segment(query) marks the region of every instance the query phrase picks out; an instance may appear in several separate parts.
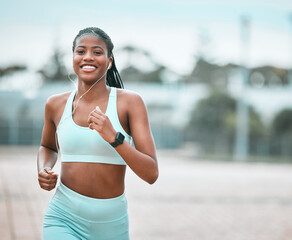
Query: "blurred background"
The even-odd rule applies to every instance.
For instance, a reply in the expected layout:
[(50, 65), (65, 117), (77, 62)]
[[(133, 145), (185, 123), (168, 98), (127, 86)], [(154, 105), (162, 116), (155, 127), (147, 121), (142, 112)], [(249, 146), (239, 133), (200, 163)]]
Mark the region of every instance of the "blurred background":
[(2, 51), (0, 58), (0, 143), (6, 145), (39, 145), (42, 130), (44, 105), (46, 100), (50, 95), (74, 89), (67, 75), (74, 79), (72, 64), (72, 41), (80, 29), (89, 26), (97, 26), (105, 30), (111, 37), (115, 45), (114, 55), (126, 88), (134, 90), (141, 94), (147, 104), (153, 133), (158, 148), (191, 148), (197, 156), (211, 158), (226, 158), (234, 160), (252, 160), (289, 161), (292, 154), (292, 143), (291, 139), (292, 123), (291, 93), (292, 73), (292, 4), (287, 1), (219, 1), (177, 1), (173, 0), (153, 1), (127, 1), (123, 2), (109, 1), (102, 3), (91, 0), (85, 4), (75, 1), (44, 3), (32, 0), (27, 2), (17, 1), (6, 2), (1, 10), (0, 18)]
[[(72, 90), (74, 86), (68, 78), (76, 79), (72, 66), (72, 43), (79, 30), (91, 26), (99, 27), (107, 32), (115, 45), (114, 52), (116, 63), (122, 77), (125, 88), (136, 91), (142, 96), (147, 106), (154, 139), (164, 167), (168, 170), (167, 159), (174, 158), (178, 161), (170, 161), (174, 169), (185, 161), (194, 164), (198, 161), (203, 165), (204, 160), (223, 160), (221, 167), (228, 163), (245, 168), (247, 163), (260, 163), (269, 168), (272, 175), (277, 168), (279, 175), (286, 176), (275, 189), (286, 184), (288, 193), (283, 190), (287, 205), (291, 206), (291, 179), (278, 169), (289, 169), (292, 159), (292, 2), (284, 0), (273, 1), (253, 0), (219, 1), (211, 0), (201, 1), (189, 0), (93, 1), (59, 1), (13, 0), (3, 2), (0, 11), (1, 46), (0, 63), (0, 142), (3, 160), (17, 149), (35, 149), (40, 143), (44, 114), (44, 107), (46, 100), (50, 95)], [(262, 238), (258, 235), (255, 239), (292, 239), (291, 225), (287, 225), (281, 238)], [(137, 237), (136, 239), (195, 239), (191, 233), (183, 238), (160, 237), (158, 233), (148, 238)], [(199, 239), (253, 239), (252, 237), (224, 238), (209, 237), (207, 233)], [(231, 165), (226, 165), (227, 172), (233, 172)], [(181, 184), (196, 179), (186, 180), (182, 175)], [(207, 165), (211, 168), (218, 169), (218, 165)], [(232, 182), (235, 178), (231, 174), (228, 181)], [(244, 173), (238, 181), (244, 181)], [(187, 174), (194, 176), (195, 170)], [(262, 178), (258, 186), (262, 188)], [(193, 184), (186, 191), (193, 189)]]

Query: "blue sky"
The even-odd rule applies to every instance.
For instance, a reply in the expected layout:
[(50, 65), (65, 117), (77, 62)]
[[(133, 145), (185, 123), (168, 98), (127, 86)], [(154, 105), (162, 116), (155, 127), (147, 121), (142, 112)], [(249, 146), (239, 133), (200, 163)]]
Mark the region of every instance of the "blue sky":
[[(43, 66), (51, 55), (54, 47), (62, 49), (66, 54), (65, 62), (70, 68), (71, 60), (71, 45), (73, 39), (80, 29), (89, 26), (98, 26), (105, 30), (111, 37), (117, 50), (128, 43), (145, 49), (152, 53), (155, 60), (182, 74), (187, 74), (192, 68), (199, 53), (204, 54), (206, 58), (211, 59), (215, 62), (223, 64), (229, 62), (241, 63), (240, 16), (248, 16), (250, 20), (250, 34), (248, 52), (248, 65), (253, 66), (268, 64), (283, 67), (292, 67), (292, 19), (290, 23), (288, 15), (292, 13), (292, 4), (285, 0), (271, 1), (248, 0), (220, 1), (164, 0), (156, 1), (152, 0), (100, 1), (89, 0), (84, 2), (75, 0), (55, 1), (19, 0), (15, 1), (11, 0), (2, 3), (0, 11), (1, 42), (3, 47), (0, 61), (0, 65), (8, 65), (12, 63), (25, 63), (32, 69), (36, 70)], [(123, 60), (121, 56), (120, 67), (123, 68)]]

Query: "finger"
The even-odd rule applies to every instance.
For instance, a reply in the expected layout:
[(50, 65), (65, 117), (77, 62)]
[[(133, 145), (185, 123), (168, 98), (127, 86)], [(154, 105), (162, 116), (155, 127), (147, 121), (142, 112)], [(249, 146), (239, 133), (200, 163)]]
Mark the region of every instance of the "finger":
[(49, 184), (53, 181), (51, 179), (39, 178), (38, 179), (39, 183)]
[(49, 191), (56, 187), (56, 183), (54, 184), (40, 183), (40, 186), (41, 188), (46, 190)]
[(58, 174), (53, 174), (55, 173), (50, 174), (43, 171), (41, 172), (39, 172), (38, 177), (40, 179), (47, 179), (45, 180), (52, 179), (56, 179), (58, 178)]
[(94, 122), (98, 119), (102, 117), (97, 114), (91, 113), (88, 117), (88, 123)]
[(89, 115), (96, 118), (101, 118), (107, 116), (103, 113), (98, 111), (94, 111)]
[(57, 176), (54, 176), (52, 177), (47, 178), (39, 177), (38, 180), (40, 183), (45, 183), (49, 184), (57, 182)]
[(106, 117), (102, 115), (95, 113), (91, 115), (90, 115), (88, 119), (88, 124), (93, 123), (97, 124), (98, 125), (103, 123), (106, 119)]
[(89, 115), (90, 115), (94, 113), (100, 114), (104, 114), (100, 109), (98, 106), (93, 110), (91, 111)]
[(45, 190), (49, 191), (55, 188), (56, 184), (40, 184), (40, 187)]
[(97, 111), (93, 111), (91, 115), (92, 116), (96, 117), (97, 118), (103, 117), (106, 115), (104, 113)]
[(38, 176), (44, 178), (49, 178), (50, 174), (45, 171), (42, 171), (38, 173)]
[(89, 128), (92, 130), (94, 130), (94, 123), (89, 123)]
[(95, 130), (99, 132), (101, 128), (100, 125), (97, 124), (93, 122), (89, 124), (89, 127), (91, 130)]
[(56, 186), (56, 183), (39, 183), (40, 187), (47, 190), (52, 189)]
[(46, 179), (40, 178), (38, 179), (40, 184), (56, 184), (57, 183), (57, 179), (55, 176), (54, 178)]
[(99, 106), (95, 106), (97, 107), (95, 108), (97, 111), (102, 113), (101, 108), (100, 110)]
[(102, 129), (105, 125), (105, 118), (94, 118), (92, 122), (91, 119), (89, 124), (91, 124), (92, 128), (96, 129), (99, 130), (97, 129)]
[(53, 172), (51, 171), (53, 170), (49, 167), (45, 167), (43, 170), (47, 173)]

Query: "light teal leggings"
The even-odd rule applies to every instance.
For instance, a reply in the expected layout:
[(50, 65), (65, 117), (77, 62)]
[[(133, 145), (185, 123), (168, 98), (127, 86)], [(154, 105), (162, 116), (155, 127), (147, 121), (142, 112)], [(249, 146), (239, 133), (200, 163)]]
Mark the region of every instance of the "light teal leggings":
[(71, 190), (61, 183), (60, 183), (53, 198), (49, 203), (44, 217), (43, 230), (43, 240), (129, 240), (129, 227), (127, 207), (127, 202), (125, 194), (115, 198), (105, 199), (98, 199), (87, 197)]

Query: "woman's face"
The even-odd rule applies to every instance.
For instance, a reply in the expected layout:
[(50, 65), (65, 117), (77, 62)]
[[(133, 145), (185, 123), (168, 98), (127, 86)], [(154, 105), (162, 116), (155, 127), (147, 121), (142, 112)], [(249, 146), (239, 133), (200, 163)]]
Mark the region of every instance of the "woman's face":
[(91, 82), (91, 81), (95, 81), (101, 77), (106, 72), (109, 65), (112, 61), (112, 58), (108, 58), (108, 53), (106, 45), (100, 38), (93, 36), (85, 36), (77, 40), (73, 55), (73, 67), (75, 72), (80, 80)]

